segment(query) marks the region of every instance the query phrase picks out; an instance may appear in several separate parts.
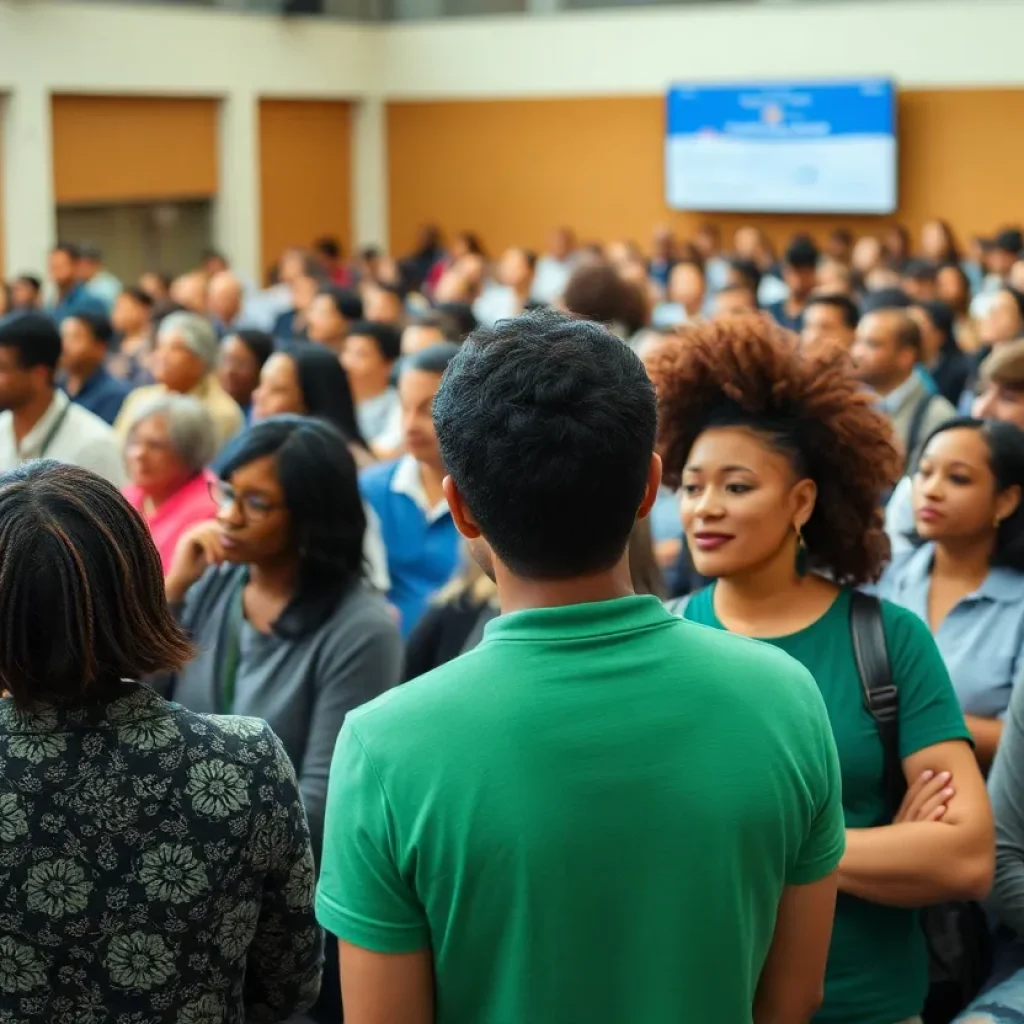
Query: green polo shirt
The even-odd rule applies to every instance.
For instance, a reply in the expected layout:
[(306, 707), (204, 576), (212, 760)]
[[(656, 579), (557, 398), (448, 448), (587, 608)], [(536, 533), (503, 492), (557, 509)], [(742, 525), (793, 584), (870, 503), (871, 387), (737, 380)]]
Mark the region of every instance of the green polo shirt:
[[(823, 1008), (814, 1019), (815, 1024), (888, 1024), (916, 1017), (922, 1010), (927, 988), (927, 948), (916, 910), (882, 906), (840, 893), (830, 951)], [(877, 825), (885, 816), (882, 777), (882, 749), (875, 723), (865, 708), (849, 628), (850, 593), (843, 590), (822, 618), (797, 634), (762, 641), (786, 652), (810, 669), (824, 698), (839, 752), (842, 774), (842, 801), (846, 825), (852, 829)], [(911, 612), (883, 600), (882, 617), (893, 678), (900, 692), (900, 745), (903, 758), (940, 742), (970, 738), (945, 665), (926, 624)], [(683, 612), (687, 620), (724, 629), (714, 612), (713, 585), (694, 595)]]
[(845, 844), (836, 753), (822, 699), (809, 673), (793, 659), (765, 645), (677, 620), (652, 596), (514, 613), (489, 623), (482, 643), (469, 653), (348, 715), (332, 765), (317, 912), (323, 926), (349, 943), (390, 954), (431, 948), (435, 967), (438, 1024), (621, 1022), (747, 1024), (784, 885), (815, 882), (835, 869)]

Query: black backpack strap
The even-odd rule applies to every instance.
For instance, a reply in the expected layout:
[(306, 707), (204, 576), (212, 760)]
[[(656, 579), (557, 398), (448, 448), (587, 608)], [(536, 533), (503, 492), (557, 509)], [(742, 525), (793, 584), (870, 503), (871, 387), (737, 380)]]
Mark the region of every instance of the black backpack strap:
[(909, 472), (914, 468), (911, 463), (919, 445), (924, 424), (925, 418), (933, 401), (937, 396), (931, 392), (921, 400), (914, 410), (909, 429), (905, 458), (904, 472)]
[(857, 668), (861, 683), (864, 704), (874, 721), (883, 747), (883, 786), (886, 804), (887, 820), (891, 821), (900, 807), (906, 791), (899, 740), (899, 692), (893, 681), (883, 625), (879, 598), (853, 590), (850, 605), (850, 631)]

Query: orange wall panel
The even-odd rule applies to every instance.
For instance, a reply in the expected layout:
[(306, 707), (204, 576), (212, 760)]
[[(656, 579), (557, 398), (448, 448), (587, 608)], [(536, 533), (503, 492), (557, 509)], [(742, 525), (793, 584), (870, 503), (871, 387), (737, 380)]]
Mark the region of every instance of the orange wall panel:
[(56, 203), (66, 205), (214, 197), (218, 188), (218, 103), (215, 99), (123, 96), (55, 95), (52, 99), (53, 168)]
[(308, 247), (319, 235), (335, 236), (348, 251), (351, 238), (352, 124), (351, 104), (342, 101), (271, 100), (263, 99), (259, 108), (262, 266), (269, 267), (287, 247)]
[(661, 96), (635, 97), (392, 103), (388, 105), (389, 205), (391, 250), (401, 253), (412, 248), (419, 225), (437, 222), (448, 234), (465, 228), (477, 231), (492, 254), (513, 243), (543, 248), (551, 227), (562, 223), (574, 227), (583, 240), (635, 239), (645, 246), (655, 226), (668, 223), (686, 237), (703, 221), (716, 222), (726, 233), (743, 224), (756, 223), (780, 243), (798, 229), (819, 235), (841, 223), (859, 232), (877, 232), (890, 220), (899, 220), (915, 233), (930, 216), (945, 216), (964, 242), (971, 234), (989, 234), (1001, 224), (1024, 222), (1024, 203), (1017, 180), (1024, 157), (1024, 135), (1005, 130), (1007, 125), (1024, 123), (1024, 89), (912, 90), (900, 93), (898, 115), (900, 151), (899, 210), (895, 218), (782, 215), (693, 214), (671, 211), (665, 206), (663, 173), (664, 108)]

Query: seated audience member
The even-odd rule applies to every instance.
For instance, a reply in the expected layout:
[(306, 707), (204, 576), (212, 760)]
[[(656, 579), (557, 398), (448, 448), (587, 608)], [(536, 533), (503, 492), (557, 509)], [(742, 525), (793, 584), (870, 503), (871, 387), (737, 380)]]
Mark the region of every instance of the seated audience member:
[(979, 352), (979, 361), (991, 352), (996, 346), (1024, 337), (1024, 294), (1009, 287), (1002, 287), (991, 296), (985, 313), (978, 323), (978, 332), (981, 345)]
[(106, 367), (112, 336), (111, 322), (103, 315), (83, 312), (66, 316), (60, 324), (62, 346), (61, 367), (61, 386), (72, 402), (88, 410), (110, 425), (114, 423), (131, 388), (128, 383), (113, 376)]
[(399, 286), (395, 285), (374, 283), (366, 287), (363, 293), (363, 316), (367, 320), (393, 325), (400, 325), (405, 315), (405, 305), (403, 295)]
[(348, 449), (359, 469), (374, 464), (374, 459), (359, 429), (355, 406), (346, 374), (331, 351), (315, 344), (297, 342), (273, 354), (262, 368), (259, 385), (253, 394), (252, 419), (257, 422), (283, 414), (292, 414), (324, 420), (333, 426), (345, 440)]
[(355, 465), (340, 435), (329, 424), (310, 418), (284, 415), (253, 425), (230, 449), (210, 490), (218, 509), (216, 520), (198, 525), (181, 538), (166, 584), (168, 598), (198, 648), (197, 656), (161, 686), (167, 696), (195, 712), (252, 715), (268, 721), (298, 772), (300, 789), (316, 852), (321, 847), (328, 769), (336, 737), (347, 712), (399, 682), (402, 646), (385, 603), (364, 582), (363, 571), (364, 512), (357, 485)]
[(845, 294), (818, 294), (811, 297), (804, 308), (801, 341), (804, 346), (812, 346), (824, 343), (834, 343), (849, 351), (852, 347), (860, 315), (857, 304)]
[(849, 266), (851, 261), (854, 238), (852, 231), (844, 227), (836, 227), (829, 232), (825, 245), (825, 253), (829, 260), (838, 265)]
[(219, 338), (235, 332), (242, 326), (242, 318), (244, 291), (242, 281), (231, 271), (225, 270), (213, 275), (207, 284), (206, 301), (206, 309)]
[(412, 319), (402, 331), (400, 350), (401, 356), (406, 356), (443, 342), (460, 342), (463, 336), (461, 330), (453, 317), (441, 311), (431, 310)]
[(650, 256), (645, 265), (645, 272), (653, 284), (660, 289), (667, 288), (670, 273), (677, 259), (678, 252), (676, 240), (671, 228), (661, 224), (654, 231), (652, 235)]
[(851, 253), (851, 266), (863, 283), (870, 274), (884, 265), (884, 252), (881, 242), (875, 235), (865, 235), (856, 240)]
[(921, 336), (921, 357), (920, 364), (928, 373), (938, 392), (955, 407), (959, 401), (971, 375), (971, 363), (967, 356), (958, 349), (955, 338), (955, 322), (953, 310), (940, 300), (919, 302), (909, 309), (909, 314), (917, 323)]
[(1019, 228), (1015, 227), (1002, 228), (992, 240), (983, 240), (984, 262), (987, 271), (981, 286), (971, 303), (971, 313), (977, 320), (984, 316), (992, 296), (1006, 285), (1012, 265), (1019, 259), (1024, 248), (1024, 236)]
[(134, 391), (129, 395), (115, 424), (115, 429), (122, 438), (126, 438), (128, 425), (134, 418), (136, 410), (153, 397), (171, 392), (191, 395), (201, 401), (214, 423), (218, 449), (239, 432), (245, 423), (242, 411), (237, 402), (227, 394), (217, 379), (216, 368), (219, 355), (219, 345), (213, 327), (206, 318), (190, 312), (176, 312), (164, 317), (157, 331), (157, 342), (153, 357), (153, 372), (157, 383)]
[(230, 270), (229, 258), (221, 251), (212, 247), (207, 247), (201, 252), (199, 270), (208, 280), (219, 274)]
[[(974, 418), (1011, 423), (1024, 431), (1024, 339), (1001, 346), (982, 363), (979, 375), (977, 396), (973, 400), (971, 414)], [(907, 475), (901, 480), (886, 506), (885, 517), (886, 529), (894, 556), (910, 548), (914, 527), (912, 488), (913, 475)]]
[(320, 279), (305, 267), (302, 273), (295, 277), (289, 285), (290, 307), (278, 315), (274, 321), (271, 332), (273, 337), (282, 341), (307, 340), (308, 318), (309, 308), (321, 289)]
[(60, 243), (50, 252), (48, 262), (49, 277), (55, 288), (57, 299), (50, 311), (52, 317), (59, 324), (68, 314), (81, 312), (108, 315), (108, 308), (102, 301), (90, 294), (78, 276), (78, 263), (81, 253), (80, 249), (75, 245)]
[(355, 322), (363, 319), (363, 304), (358, 292), (332, 286), (323, 289), (312, 301), (307, 314), (306, 333), (309, 341), (327, 347), (340, 357), (351, 326)]
[(924, 440), (942, 424), (955, 416), (956, 410), (945, 398), (930, 391), (916, 369), (922, 358), (921, 331), (905, 309), (887, 308), (868, 312), (860, 320), (851, 352), (858, 376), (878, 397), (879, 409), (889, 417), (904, 456), (904, 467), (915, 466)]
[(814, 295), (842, 295), (852, 299), (855, 295), (854, 272), (848, 264), (837, 262), (831, 258), (820, 261), (816, 273)]
[(360, 485), (364, 497), (380, 521), (390, 580), (389, 600), (398, 609), (403, 637), (407, 636), (421, 618), (430, 597), (449, 582), (458, 564), (458, 535), (441, 485), (445, 476), (430, 411), (444, 371), (460, 347), (449, 343), (428, 348), (402, 361), (398, 385), (405, 452), (398, 460), (370, 468), (361, 475)]
[(342, 247), (335, 237), (325, 236), (316, 240), (313, 244), (313, 253), (321, 268), (322, 272), (332, 284), (342, 287), (351, 287), (353, 283), (351, 270), (344, 264)]
[(935, 266), (941, 266), (947, 264), (958, 264), (960, 260), (959, 248), (953, 231), (948, 222), (939, 218), (933, 218), (922, 226), (920, 236), (920, 248), (921, 256)]
[(795, 236), (785, 251), (782, 264), (783, 280), (788, 290), (787, 298), (767, 307), (767, 312), (784, 328), (799, 333), (802, 328), (804, 309), (816, 285), (816, 275), (819, 253), (813, 241), (806, 236)]
[(11, 284), (9, 300), (12, 312), (26, 312), (38, 310), (42, 304), (42, 283), (39, 278), (31, 275), (20, 275)]
[(692, 240), (693, 248), (703, 263), (709, 289), (713, 294), (726, 284), (728, 269), (728, 261), (723, 257), (720, 230), (715, 224), (703, 223), (697, 229)]
[(470, 304), (459, 302), (437, 302), (432, 312), (450, 318), (454, 325), (454, 336), (446, 339), (460, 344), (478, 325)]
[[(878, 577), (888, 548), (878, 520), (878, 494), (896, 480), (901, 460), (887, 424), (844, 361), (829, 351), (807, 351), (765, 318), (747, 318), (686, 329), (652, 356), (659, 397), (659, 442), (669, 483), (682, 486), (682, 519), (695, 569), (716, 581), (689, 598), (681, 612), (688, 621), (753, 637), (792, 656), (811, 672), (825, 702), (839, 751), (847, 841), (838, 872), (839, 892), (820, 1019), (848, 1023), (917, 1020), (929, 985), (926, 941), (915, 909), (945, 900), (982, 898), (987, 892), (993, 872), (992, 823), (983, 782), (947, 670), (928, 628), (911, 612), (883, 600), (880, 611), (892, 679), (899, 693), (899, 737), (907, 794), (893, 821), (882, 769), (883, 743), (866, 705), (851, 635), (852, 590)], [(953, 791), (939, 790), (918, 801), (925, 772)]]
[(734, 286), (742, 286), (748, 288), (754, 295), (756, 301), (761, 284), (762, 272), (755, 261), (748, 259), (734, 257), (728, 261), (728, 265), (725, 283), (721, 287), (718, 292)]
[(0, 702), (0, 748), (5, 766), (0, 786), (7, 840), (3, 936), (5, 1001), (38, 1020), (199, 1021), (284, 1020), (312, 1005), (320, 986), (323, 944), (312, 911), (315, 864), (295, 771), (269, 725), (254, 718), (214, 718), (167, 703), (139, 680), (153, 672), (178, 670), (195, 653), (188, 636), (168, 615), (158, 558), (143, 524), (112, 485), (80, 469), (47, 461), (18, 468), (0, 483), (0, 614), (5, 622), (50, 622), (52, 629), (7, 629), (0, 658), (5, 695)]
[(613, 266), (602, 261), (582, 261), (572, 273), (560, 302), (562, 308), (573, 315), (602, 324), (623, 340), (627, 340), (643, 323), (645, 310), (642, 296), (624, 280), (620, 276)]
[[(346, 1013), (363, 1020), (425, 1021), (441, 1006), (439, 1021), (807, 1021), (820, 1000), (843, 838), (837, 760), (824, 708), (808, 673), (778, 652), (706, 629), (694, 629), (670, 615), (656, 597), (634, 595), (626, 550), (632, 527), (650, 511), (662, 472), (654, 450), (657, 413), (654, 392), (636, 355), (599, 326), (546, 311), (477, 331), (455, 358), (433, 406), (451, 508), (476, 557), (496, 581), (504, 615), (490, 623), (476, 649), (352, 715), (341, 732), (332, 770), (317, 916), (339, 938)], [(737, 748), (764, 769), (739, 782), (733, 767)], [(701, 782), (680, 785), (680, 742), (690, 777)], [(749, 699), (753, 678), (761, 699)]]
[(937, 271), (935, 265), (925, 260), (911, 260), (903, 268), (900, 275), (900, 287), (914, 303), (919, 303), (931, 302), (937, 299)]
[(171, 294), (172, 280), (171, 276), (165, 273), (152, 271), (146, 271), (139, 277), (137, 288), (148, 295), (153, 304), (165, 304), (171, 301)]
[(107, 367), (112, 375), (127, 382), (133, 387), (151, 384), (153, 379), (149, 366), (152, 354), (152, 338), (151, 319), (155, 304), (147, 293), (138, 288), (129, 288), (120, 293), (114, 303), (111, 320), (117, 339), (115, 350), (108, 356)]
[(909, 259), (911, 246), (909, 231), (901, 224), (891, 224), (884, 231), (882, 241), (884, 256), (888, 265), (898, 272), (902, 272)]
[(698, 262), (691, 260), (681, 260), (672, 267), (668, 277), (666, 301), (655, 306), (652, 317), (652, 324), (659, 329), (685, 323), (699, 322), (704, 317), (706, 294), (706, 283), (703, 269)]
[(881, 580), (879, 593), (914, 612), (930, 627), (942, 654), (973, 737), (976, 756), (985, 769), (992, 763), (1013, 684), (1024, 669), (1024, 506), (1020, 503), (1024, 477), (1024, 432), (1012, 424), (960, 418), (943, 425), (928, 439), (913, 477), (914, 530), (922, 545), (897, 556)]
[(575, 263), (576, 243), (575, 235), (571, 228), (562, 226), (552, 230), (548, 250), (537, 259), (531, 293), (531, 298), (537, 303), (546, 305), (554, 303), (562, 294), (572, 272)]
[(121, 281), (112, 273), (104, 267), (101, 249), (94, 246), (83, 246), (79, 251), (79, 257), (76, 264), (77, 276), (84, 286), (87, 293), (100, 301), (109, 316), (117, 297), (123, 289)]
[(490, 326), (500, 320), (517, 316), (527, 309), (529, 304), (537, 259), (535, 253), (523, 248), (510, 248), (501, 256), (496, 275), (497, 283), (487, 287), (474, 304), (473, 311), (478, 321), (483, 325)]
[(170, 287), (169, 294), (171, 301), (186, 310), (203, 316), (207, 316), (207, 292), (208, 280), (205, 274), (200, 271), (194, 271), (182, 275), (175, 279)]
[(209, 489), (210, 476), (204, 471), (215, 453), (216, 439), (213, 424), (206, 410), (198, 400), (188, 395), (165, 394), (140, 407), (128, 429), (125, 452), (129, 484), (122, 490), (126, 498), (148, 524), (165, 573), (169, 570), (177, 544), (182, 534), (197, 524), (212, 519), (217, 510)]
[(222, 387), (240, 407), (247, 422), (251, 417), (252, 395), (259, 383), (262, 368), (273, 352), (275, 343), (269, 334), (254, 330), (239, 330), (226, 336), (221, 343), (218, 365), (218, 378)]
[(717, 292), (713, 299), (712, 315), (714, 319), (742, 316), (757, 313), (759, 308), (755, 291), (747, 284), (731, 284), (724, 287)]
[(10, 299), (10, 291), (6, 282), (0, 279), (0, 319), (12, 312), (12, 307)]
[(948, 264), (939, 267), (937, 273), (937, 293), (939, 300), (944, 302), (953, 309), (955, 318), (955, 335), (958, 347), (967, 354), (973, 353), (980, 345), (976, 326), (969, 312), (971, 293), (970, 281), (962, 267), (957, 264)]
[(401, 353), (401, 334), (397, 328), (388, 323), (361, 321), (353, 325), (341, 356), (341, 365), (347, 375), (349, 385), (355, 404), (360, 433), (372, 450), (385, 457), (394, 454), (401, 445), (401, 411), (397, 391), (389, 385), (395, 365)]
[(72, 403), (54, 381), (62, 352), (61, 336), (52, 320), (42, 313), (18, 313), (0, 321), (0, 411), (0, 472), (6, 472), (29, 460), (46, 458), (76, 465), (96, 473), (118, 486), (124, 482), (124, 467), (120, 442), (108, 424), (83, 407)]

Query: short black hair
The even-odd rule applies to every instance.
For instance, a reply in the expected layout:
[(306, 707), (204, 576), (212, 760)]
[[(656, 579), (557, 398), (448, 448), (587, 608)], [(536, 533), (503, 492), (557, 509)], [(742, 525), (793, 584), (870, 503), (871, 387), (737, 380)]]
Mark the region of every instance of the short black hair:
[(867, 292), (862, 299), (862, 315), (883, 310), (900, 309), (910, 309), (914, 303), (908, 295), (900, 288), (889, 287)]
[(342, 254), (342, 249), (337, 239), (329, 236), (324, 236), (316, 240), (313, 245), (314, 250), (331, 259), (340, 259)]
[(427, 347), (404, 358), (400, 365), (400, 373), (411, 370), (440, 375), (444, 374), (449, 365), (461, 349), (461, 345), (450, 342), (440, 342)]
[[(935, 437), (950, 430), (969, 429), (979, 431), (989, 448), (989, 464), (995, 478), (996, 488), (1001, 492), (1017, 485), (1024, 492), (1024, 432), (1013, 423), (991, 420), (981, 420), (970, 417), (957, 417), (944, 423), (931, 433), (922, 449), (923, 453)], [(999, 523), (990, 563), (994, 567), (1003, 567), (1024, 574), (1024, 494), (1022, 498), (1014, 512)]]
[(607, 570), (622, 557), (646, 490), (658, 414), (653, 386), (636, 354), (600, 325), (550, 310), (538, 310), (475, 331), (454, 356), (434, 401), (434, 419), (442, 460), (496, 555), (515, 575), (537, 579), (564, 579)]
[(389, 363), (395, 362), (401, 354), (401, 331), (393, 325), (377, 321), (364, 321), (356, 321), (350, 330), (349, 337), (360, 336), (371, 338), (375, 343), (383, 359)]
[(40, 278), (34, 275), (28, 274), (21, 274), (14, 281), (26, 284), (32, 288), (35, 292), (39, 293), (42, 288), (42, 282)]
[(0, 346), (15, 349), (18, 354), (19, 365), (25, 370), (40, 366), (55, 372), (61, 357), (62, 350), (60, 333), (51, 319), (42, 313), (32, 312), (14, 313), (0, 320)]
[(932, 325), (942, 336), (942, 351), (954, 355), (958, 350), (955, 337), (955, 329), (956, 319), (954, 311), (950, 305), (940, 300), (930, 300), (916, 303), (914, 307), (922, 310)]
[(825, 294), (814, 295), (808, 300), (805, 309), (816, 305), (833, 307), (841, 312), (845, 326), (851, 329), (855, 329), (859, 323), (860, 311), (856, 302), (846, 295), (840, 294), (825, 293)]
[(920, 355), (922, 348), (922, 340), (920, 328), (916, 322), (905, 309), (885, 309), (876, 311), (893, 315), (895, 320), (894, 337), (898, 348), (910, 348)]
[(441, 332), (446, 341), (459, 342), (476, 327), (475, 316), (472, 325), (467, 330), (463, 331), (456, 317), (449, 312), (439, 307), (413, 317), (406, 322), (406, 327), (417, 327), (435, 329)]
[(347, 376), (334, 351), (321, 345), (298, 341), (281, 347), (281, 351), (293, 361), (307, 414), (330, 424), (347, 440), (366, 449), (367, 445), (359, 430), (354, 403)]
[(919, 259), (914, 259), (907, 262), (901, 273), (901, 277), (915, 281), (932, 283), (936, 280), (938, 269), (935, 264), (927, 260)]
[(760, 285), (762, 274), (756, 263), (751, 260), (740, 258), (733, 258), (728, 261), (729, 268), (740, 277), (744, 284), (756, 295)]
[(121, 294), (125, 295), (148, 310), (152, 310), (154, 305), (154, 301), (151, 295), (139, 287), (125, 287)]
[(135, 680), (157, 672), (181, 669), (195, 651), (168, 609), (160, 560), (146, 523), (111, 483), (82, 468), (42, 459), (20, 467), (0, 478), (0, 627), (5, 637), (0, 654), (0, 686), (9, 692), (20, 710), (43, 704), (74, 707), (110, 700), (122, 692), (124, 679)]
[(97, 246), (93, 244), (89, 244), (80, 246), (79, 255), (79, 259), (97, 262), (102, 262), (103, 256), (102, 250)]
[(52, 249), (53, 253), (63, 252), (72, 259), (76, 261), (81, 258), (81, 250), (80, 246), (74, 243), (59, 241)]
[(359, 489), (357, 467), (343, 436), (329, 423), (313, 417), (284, 415), (257, 422), (236, 439), (216, 469), (221, 479), (228, 480), (235, 471), (258, 459), (273, 455), (292, 525), (293, 537), (300, 559), (300, 583), (303, 589), (338, 594), (363, 576), (363, 541), (367, 524)]
[(783, 261), (785, 265), (797, 270), (812, 270), (816, 268), (819, 258), (819, 252), (816, 245), (809, 236), (800, 234), (792, 238), (784, 253)]
[(95, 341), (109, 347), (113, 338), (113, 329), (109, 318), (102, 313), (87, 311), (69, 313), (66, 319), (74, 319), (81, 323)]
[(332, 285), (327, 285), (321, 289), (320, 294), (330, 297), (337, 311), (342, 318), (349, 321), (362, 320), (364, 315), (362, 300), (358, 292), (350, 289)]
[(257, 364), (258, 368), (262, 368), (274, 351), (274, 341), (270, 334), (256, 329), (242, 329), (229, 332), (230, 336), (237, 337), (242, 344), (251, 352)]

